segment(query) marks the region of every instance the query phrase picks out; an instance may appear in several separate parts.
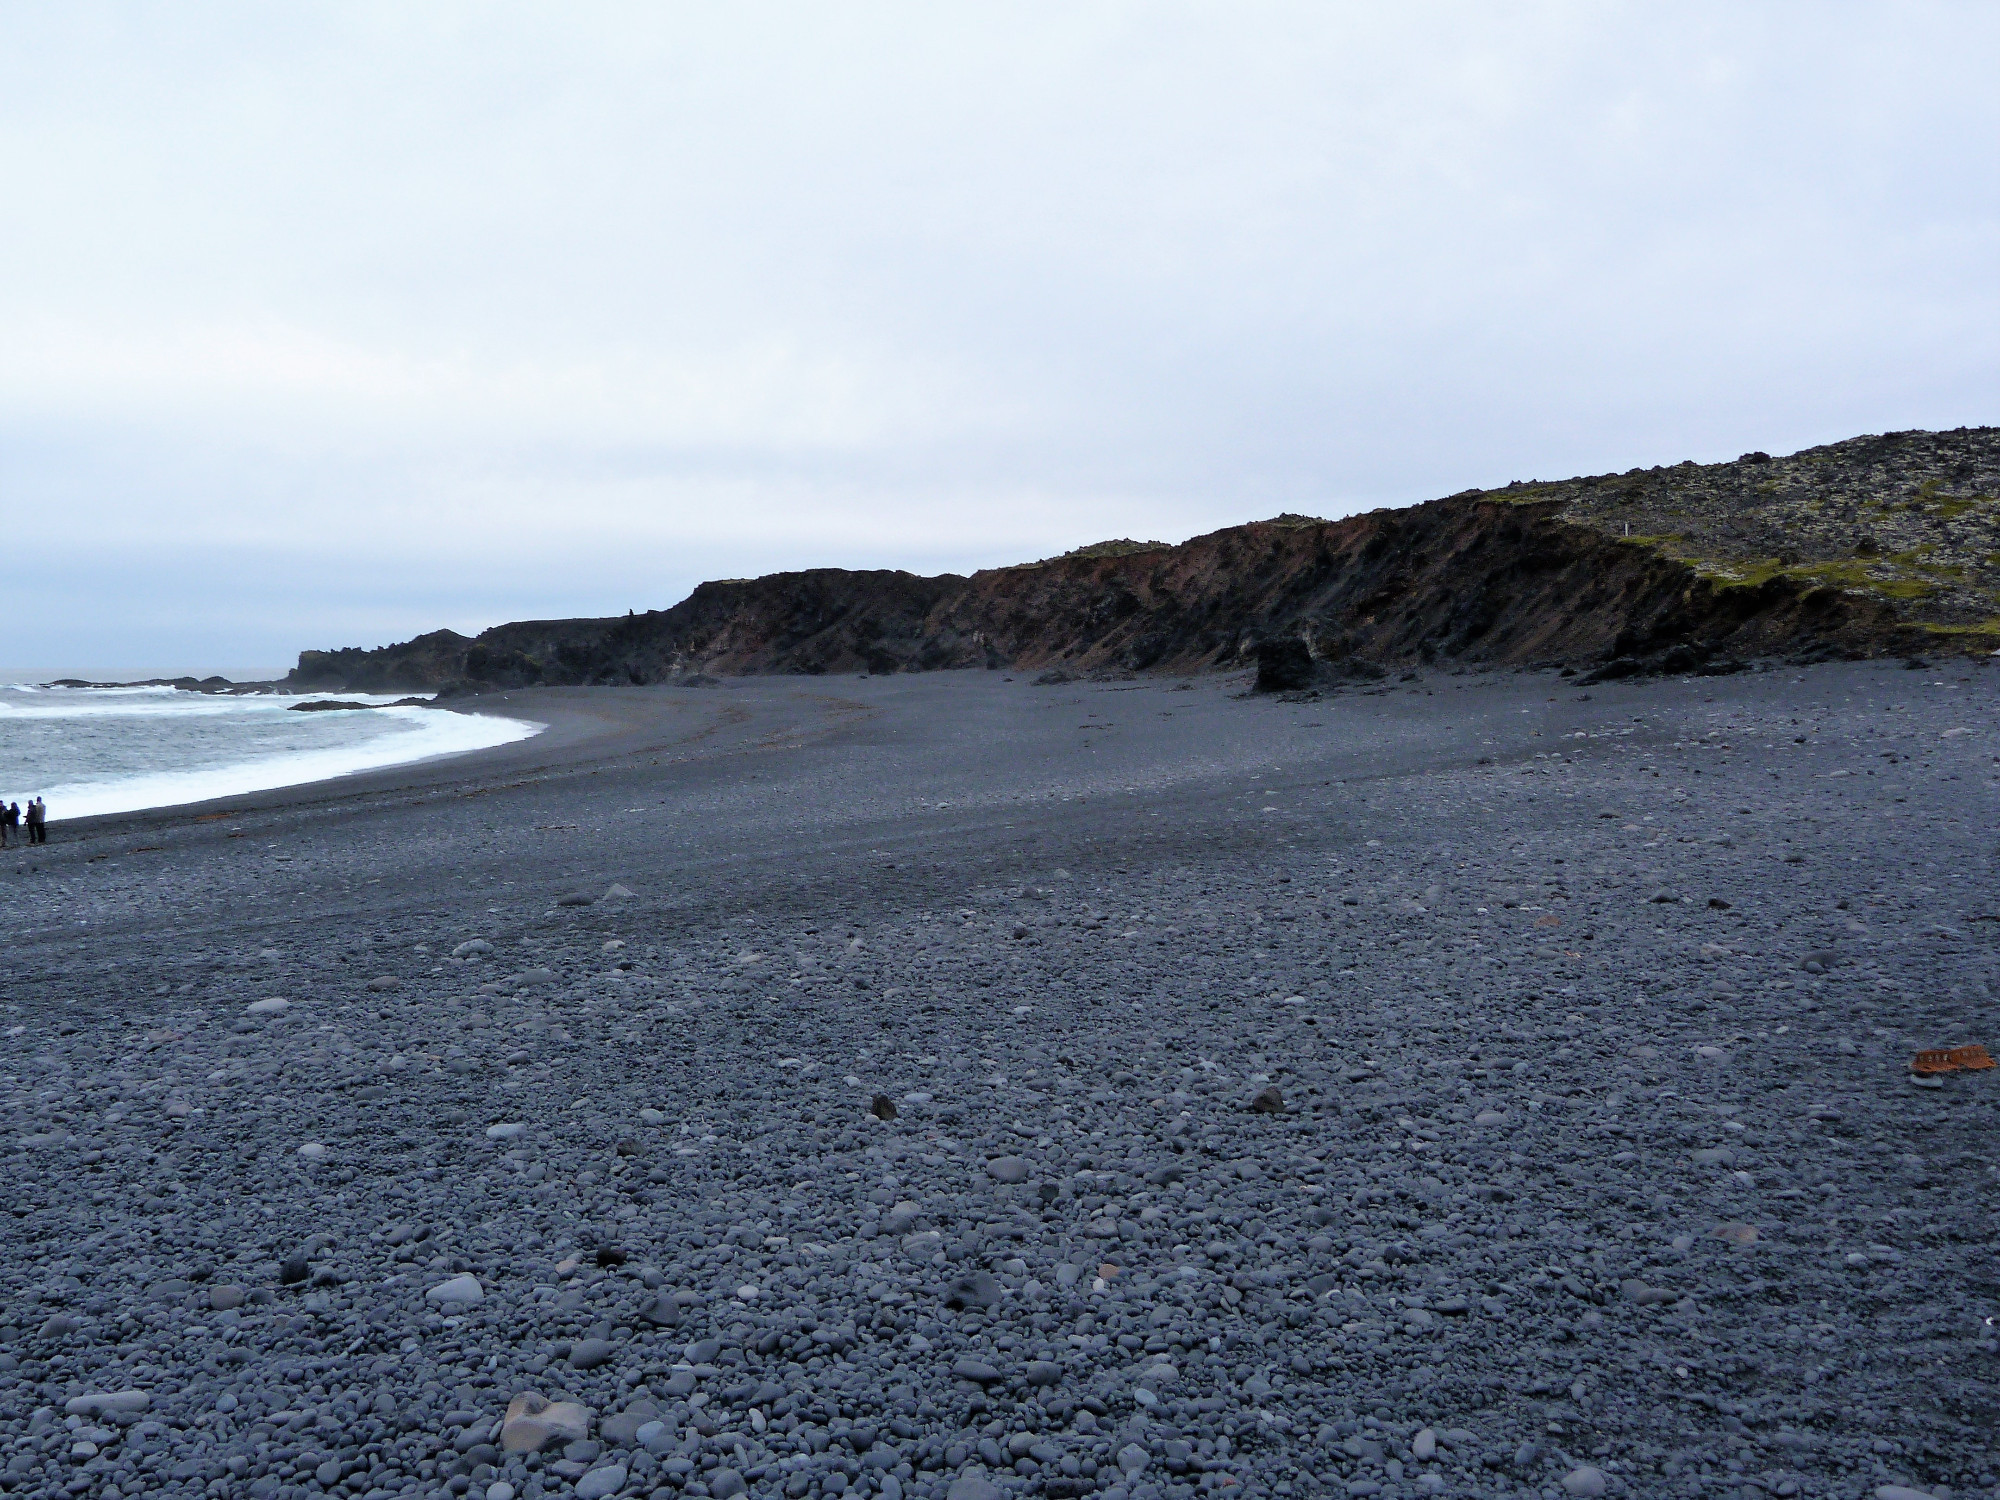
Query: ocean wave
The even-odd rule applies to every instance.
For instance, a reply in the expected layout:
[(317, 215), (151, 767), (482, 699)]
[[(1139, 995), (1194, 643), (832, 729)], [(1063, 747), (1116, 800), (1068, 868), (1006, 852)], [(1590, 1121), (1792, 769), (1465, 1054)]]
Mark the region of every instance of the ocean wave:
[[(0, 794), (17, 801), (38, 792), (49, 805), (51, 824), (70, 818), (180, 805), (294, 786), (511, 743), (534, 736), (547, 726), (531, 721), (413, 707), (380, 707), (365, 713), (289, 713), (300, 697), (207, 699), (184, 693), (175, 708), (151, 712), (128, 699), (122, 710), (99, 701), (70, 714), (0, 712), (0, 775), (19, 782), (24, 772), (42, 781)], [(349, 695), (353, 701), (391, 702), (386, 698)], [(48, 720), (62, 718), (78, 721), (68, 728)], [(114, 690), (66, 690), (105, 694)]]
[(402, 695), (308, 693), (292, 695), (262, 694), (204, 694), (168, 687), (112, 688), (68, 688), (48, 686), (7, 685), (0, 688), (0, 720), (107, 718), (120, 716), (168, 718), (217, 717), (236, 714), (284, 712), (297, 702), (334, 699), (383, 705), (401, 701)]

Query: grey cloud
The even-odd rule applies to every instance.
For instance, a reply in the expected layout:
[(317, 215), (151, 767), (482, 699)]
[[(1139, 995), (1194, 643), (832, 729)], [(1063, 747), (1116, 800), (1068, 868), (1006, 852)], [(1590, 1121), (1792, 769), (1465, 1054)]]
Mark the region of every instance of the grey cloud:
[(1547, 6), (1509, 7), (726, 7), (186, 9), (68, 6), (16, 15), (0, 75), (0, 162), (14, 231), (0, 238), (0, 546), (57, 580), (0, 591), (0, 636), (16, 663), (126, 660), (138, 632), (169, 655), (281, 662), (299, 647), (514, 617), (668, 604), (699, 577), (826, 561), (969, 569), (1121, 534), (1176, 537), (1287, 508), (1334, 514), (1495, 482), (1800, 446), (1865, 431), (1993, 420), (2000, 298), (1994, 289), (1998, 14), (1987, 7)]

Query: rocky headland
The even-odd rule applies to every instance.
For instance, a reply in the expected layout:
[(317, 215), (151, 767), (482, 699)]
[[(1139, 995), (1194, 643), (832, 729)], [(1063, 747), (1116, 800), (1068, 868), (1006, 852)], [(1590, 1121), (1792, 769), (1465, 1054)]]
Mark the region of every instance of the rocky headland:
[(969, 576), (821, 569), (702, 584), (677, 606), (619, 617), (508, 623), (469, 638), (444, 629), (386, 648), (304, 652), (287, 682), (296, 689), (457, 692), (542, 685), (645, 684), (711, 676), (997, 667), (1093, 674), (1264, 666), (1267, 687), (1301, 687), (1333, 677), (1444, 662), (1486, 665), (1561, 664), (1613, 673), (1725, 666), (1749, 657), (1807, 660), (1994, 650), (2000, 632), (2000, 429), (1871, 435), (1778, 458), (1755, 452), (1728, 464), (1667, 466), (1556, 482), (1528, 482), (1330, 521), (1289, 514), (1172, 544), (1123, 540)]

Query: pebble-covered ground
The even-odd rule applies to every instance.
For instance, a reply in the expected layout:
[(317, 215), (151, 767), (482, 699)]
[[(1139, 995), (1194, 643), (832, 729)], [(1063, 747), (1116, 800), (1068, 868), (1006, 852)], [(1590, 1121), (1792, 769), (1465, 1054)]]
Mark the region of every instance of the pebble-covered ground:
[(191, 815), (53, 828), (50, 846), (0, 858), (8, 932), (0, 1061), (0, 1494), (59, 1496), (883, 1496), (888, 1500), (1479, 1495), (1966, 1496), (1996, 1484), (2000, 1069), (1912, 1082), (1918, 1048), (1999, 1040), (1995, 670), (1843, 666), (1585, 689), (1551, 674), (1444, 676), (1299, 704), (1246, 698), (1219, 681), (1036, 685), (990, 673), (515, 696), (507, 707), (564, 721), (593, 701), (673, 732), (438, 768)]

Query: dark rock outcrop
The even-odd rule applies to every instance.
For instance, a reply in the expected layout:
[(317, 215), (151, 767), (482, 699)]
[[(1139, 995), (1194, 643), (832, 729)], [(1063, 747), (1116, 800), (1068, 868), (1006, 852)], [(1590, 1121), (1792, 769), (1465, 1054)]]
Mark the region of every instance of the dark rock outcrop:
[[(290, 685), (353, 691), (466, 690), (546, 684), (642, 683), (758, 673), (887, 672), (1001, 666), (1073, 674), (1258, 666), (1260, 686), (1277, 691), (1439, 660), (1486, 664), (1570, 663), (1612, 674), (1727, 670), (1749, 656), (1853, 656), (2000, 645), (1987, 578), (1967, 563), (1932, 568), (1951, 587), (1919, 587), (1904, 576), (1935, 553), (1973, 556), (2000, 513), (1979, 485), (2000, 491), (2000, 432), (1980, 431), (1861, 439), (1778, 461), (1756, 453), (1734, 462), (1476, 493), (1331, 521), (1291, 515), (1214, 532), (1179, 545), (1121, 542), (966, 577), (823, 569), (702, 585), (673, 608), (606, 619), (516, 622), (468, 638), (443, 630), (391, 648), (303, 653)], [(1813, 555), (1790, 564), (1737, 556), (1778, 536), (1790, 511), (1816, 507), (1820, 522), (1790, 528)], [(1631, 535), (1630, 511), (1648, 525), (1679, 516), (1682, 533)], [(1919, 528), (1944, 538), (1924, 554), (1906, 544)], [(1842, 495), (1839, 522), (1824, 517)], [(1844, 548), (1843, 563), (1817, 557)]]
[(298, 691), (327, 690), (359, 692), (380, 692), (434, 689), (455, 678), (464, 678), (467, 653), (476, 642), (451, 630), (439, 630), (403, 643), (369, 650), (353, 647), (330, 651), (302, 651), (298, 664), (288, 675), (287, 684)]
[(1285, 637), (1276, 640), (1260, 642), (1254, 649), (1257, 671), (1254, 688), (1261, 692), (1298, 691), (1314, 685), (1318, 666), (1306, 641), (1298, 637)]
[(405, 697), (388, 704), (374, 704), (343, 700), (312, 699), (288, 705), (289, 710), (298, 712), (367, 711), (388, 707), (431, 707), (430, 700), (418, 697)]

